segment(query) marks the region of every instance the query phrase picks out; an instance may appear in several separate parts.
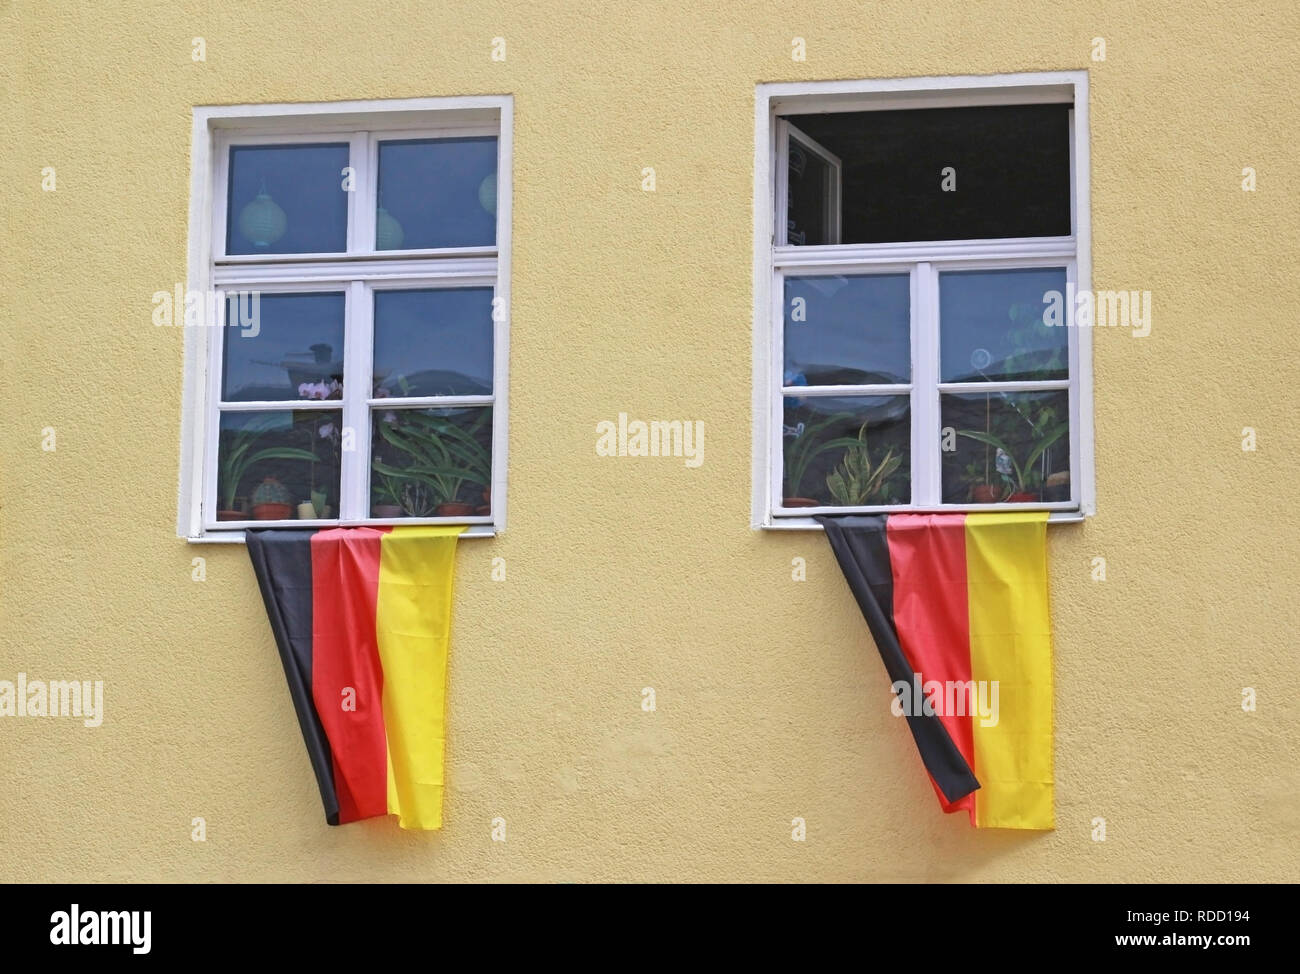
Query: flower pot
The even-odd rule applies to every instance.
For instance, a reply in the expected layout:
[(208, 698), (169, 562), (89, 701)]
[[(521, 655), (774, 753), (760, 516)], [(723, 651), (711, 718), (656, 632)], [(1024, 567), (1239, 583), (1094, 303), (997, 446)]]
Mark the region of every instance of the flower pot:
[(284, 520), (290, 517), (292, 510), (291, 504), (277, 503), (265, 503), (253, 505), (253, 519), (258, 520)]
[(297, 504), (297, 515), (298, 519), (308, 519), (306, 520), (316, 519), (317, 515), (314, 504), (310, 501)]
[(217, 519), (219, 522), (224, 521), (237, 521), (244, 520), (248, 517), (244, 512), (237, 510), (219, 510), (217, 513)]
[(439, 504), (435, 509), (435, 515), (441, 517), (465, 517), (474, 515), (475, 509), (473, 505), (465, 503), (455, 502)]
[(376, 504), (372, 506), (373, 516), (377, 518), (396, 518), (402, 516), (402, 509), (400, 505), (390, 504)]
[(997, 486), (986, 484), (972, 486), (972, 498), (975, 503), (995, 503), (1000, 500), (1001, 491)]
[(1037, 492), (1022, 491), (1011, 494), (1007, 499), (1007, 503), (1019, 503), (1038, 502), (1040, 498)]
[(782, 502), (782, 506), (790, 508), (809, 507), (816, 507), (821, 506), (820, 502), (814, 499), (799, 497), (785, 497)]
[(489, 503), (481, 506), (476, 509), (476, 514), (480, 516), (489, 516), (491, 513), (491, 507)]

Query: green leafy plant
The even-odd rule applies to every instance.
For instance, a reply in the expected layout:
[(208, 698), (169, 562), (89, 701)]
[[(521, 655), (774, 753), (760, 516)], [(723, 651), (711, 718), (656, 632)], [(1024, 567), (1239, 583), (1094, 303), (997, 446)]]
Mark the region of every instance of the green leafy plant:
[(1059, 375), (1067, 368), (1066, 351), (1063, 345), (1046, 349), (1042, 349), (1042, 338), (1045, 329), (1051, 328), (1044, 322), (1042, 305), (1030, 303), (1012, 303), (1008, 309), (1008, 317), (1012, 324), (1006, 336), (1012, 352), (1002, 361), (1002, 374), (1008, 378), (1033, 379), (1048, 379)]
[(889, 479), (901, 466), (902, 458), (895, 455), (892, 447), (888, 449), (878, 465), (872, 463), (867, 438), (867, 424), (863, 423), (856, 439), (848, 446), (839, 465), (827, 478), (826, 483), (832, 498), (841, 506), (863, 506), (874, 500), (884, 500)]
[(223, 489), (222, 502), (225, 510), (232, 510), (239, 485), (253, 465), (268, 460), (304, 460), (315, 463), (316, 457), (314, 452), (304, 449), (286, 446), (276, 446), (253, 450), (256, 440), (269, 430), (271, 421), (264, 420), (251, 423), (231, 436), (220, 463), (220, 476)]
[(787, 496), (798, 496), (810, 465), (817, 456), (830, 449), (855, 447), (860, 444), (857, 439), (849, 437), (838, 437), (818, 442), (818, 436), (827, 429), (851, 420), (854, 414), (846, 412), (838, 412), (821, 421), (801, 424), (802, 428), (785, 447), (785, 475)]
[[(995, 466), (1009, 493), (1033, 490), (1042, 484), (1042, 475), (1035, 465), (1045, 452), (1069, 431), (1069, 422), (1057, 420), (1055, 409), (1045, 406), (1033, 420), (1026, 420), (1032, 428), (1032, 439), (1021, 448), (1028, 450), (1017, 460), (1017, 451), (1010, 445), (1014, 437), (1010, 434), (1000, 436), (988, 431), (974, 430), (958, 430), (957, 435), (983, 443), (999, 451)], [(979, 482), (986, 482), (986, 478), (974, 464)], [(972, 472), (969, 465), (966, 473)]]
[(391, 421), (386, 417), (377, 424), (380, 436), (386, 444), (406, 457), (407, 463), (398, 466), (376, 457), (371, 464), (380, 477), (380, 492), (402, 507), (409, 516), (421, 516), (439, 504), (455, 502), (467, 485), (477, 486), (480, 490), (490, 484), (491, 452), (476, 437), (491, 419), (488, 410), (477, 410), (479, 416), (465, 428), (447, 417), (415, 410), (391, 412)]

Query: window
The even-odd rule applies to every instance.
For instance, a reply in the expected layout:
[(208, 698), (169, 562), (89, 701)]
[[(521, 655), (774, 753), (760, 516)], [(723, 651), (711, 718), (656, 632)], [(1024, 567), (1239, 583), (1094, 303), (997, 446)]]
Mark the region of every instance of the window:
[(1087, 329), (1057, 323), (1062, 305), (1089, 286), (1086, 73), (761, 85), (757, 102), (756, 205), (754, 526), (813, 527), (815, 513), (1045, 509), (1061, 520), (1092, 513), (1091, 348)]
[(488, 534), (504, 526), (509, 218), (509, 98), (469, 98), (196, 110), (190, 285), (212, 307), (211, 327), (187, 329), (186, 465), (182, 473), (181, 533), (191, 538), (229, 538), (250, 527), (320, 527), (340, 524), (463, 523)]

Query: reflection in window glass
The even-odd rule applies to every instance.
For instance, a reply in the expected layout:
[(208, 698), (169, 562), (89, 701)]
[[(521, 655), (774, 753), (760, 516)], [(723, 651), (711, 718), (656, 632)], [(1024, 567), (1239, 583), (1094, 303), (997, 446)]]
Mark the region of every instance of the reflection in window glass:
[(940, 326), (941, 382), (1063, 379), (1068, 377), (1068, 332), (1065, 326), (1045, 323), (1046, 296), (1053, 292), (1065, 298), (1067, 273), (1061, 268), (947, 272), (940, 275)]
[(906, 274), (883, 275), (786, 277), (785, 284), (785, 348), (784, 385), (900, 384), (910, 382), (910, 277)]
[(909, 503), (910, 497), (910, 398), (906, 396), (784, 398), (783, 451), (783, 507), (839, 506), (844, 507)]
[[(340, 399), (342, 394), (344, 339), (344, 295), (340, 293), (260, 293), (250, 297), (228, 296), (227, 322), (242, 325), (224, 329), (223, 350), (222, 399), (227, 402), (305, 399)], [(252, 326), (242, 326), (251, 316)]]
[(454, 289), (384, 290), (375, 291), (374, 346), (374, 394), (376, 398), (446, 395), (486, 395), (492, 392), (493, 353), (492, 288), (458, 288)]
[(1000, 392), (943, 395), (941, 399), (942, 427), (956, 430), (955, 449), (942, 452), (943, 503), (1017, 503), (1065, 501), (1071, 500), (1068, 390), (1032, 393)]
[(226, 252), (231, 255), (257, 255), (303, 253), (334, 253), (347, 251), (347, 222), (348, 192), (344, 189), (345, 169), (349, 164), (349, 147), (347, 143), (231, 147), (228, 188)]
[(378, 201), (375, 248), (381, 250), (490, 246), (496, 242), (496, 189), (497, 139), (493, 137), (380, 141)]

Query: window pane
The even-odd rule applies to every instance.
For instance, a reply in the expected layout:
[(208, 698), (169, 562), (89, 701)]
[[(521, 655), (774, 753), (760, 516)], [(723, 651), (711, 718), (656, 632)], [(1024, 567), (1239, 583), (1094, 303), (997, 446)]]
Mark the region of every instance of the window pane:
[(786, 277), (785, 282), (784, 385), (898, 384), (910, 382), (910, 286), (909, 275), (883, 275)]
[(1068, 379), (1068, 327), (1045, 323), (1046, 295), (1054, 291), (1063, 300), (1066, 293), (1066, 271), (1059, 268), (945, 273), (940, 275), (941, 382)]
[(495, 244), (497, 139), (493, 137), (380, 141), (376, 250), (489, 246)]
[(1070, 448), (1068, 396), (1067, 390), (1038, 393), (1015, 393), (997, 392), (942, 395), (942, 427), (955, 429), (954, 449), (942, 452), (942, 498), (945, 503), (968, 503), (1070, 501)]
[(347, 248), (347, 217), (348, 195), (344, 188), (344, 169), (350, 164), (348, 143), (259, 146), (234, 146), (230, 151), (226, 252), (230, 255), (345, 252)]
[(408, 409), (372, 409), (371, 509), (373, 517), (464, 517), (490, 514), (492, 407), (475, 407)]
[(789, 142), (789, 164), (787, 238), (790, 245), (821, 245), (830, 243), (830, 208), (832, 193), (833, 170), (827, 161), (792, 137)]
[(383, 290), (375, 291), (374, 352), (374, 395), (379, 398), (445, 395), (484, 395), (492, 393), (493, 355), (492, 288), (459, 288), (455, 289)]
[(1071, 233), (1070, 204), (1069, 105), (1042, 105), (869, 111), (793, 116), (788, 121), (842, 160), (842, 244), (1045, 236), (1065, 236)]
[[(341, 410), (287, 410), (283, 411), (227, 412), (221, 414), (218, 451), (218, 520), (279, 520), (312, 517), (335, 518), (339, 509)], [(299, 506), (310, 503), (311, 510)]]
[(832, 398), (826, 397), (786, 398), (784, 402), (784, 446), (783, 507), (907, 504), (910, 499), (910, 412), (908, 396)]
[(227, 295), (227, 326), (224, 332), (222, 395), (227, 402), (342, 398), (345, 299), (343, 293), (240, 293)]

